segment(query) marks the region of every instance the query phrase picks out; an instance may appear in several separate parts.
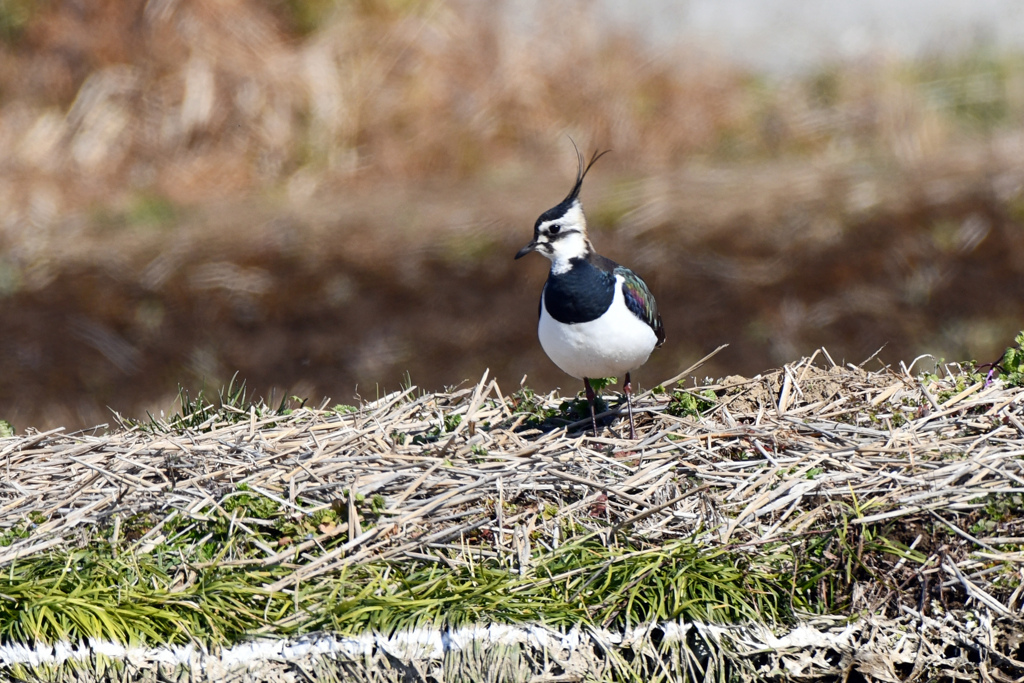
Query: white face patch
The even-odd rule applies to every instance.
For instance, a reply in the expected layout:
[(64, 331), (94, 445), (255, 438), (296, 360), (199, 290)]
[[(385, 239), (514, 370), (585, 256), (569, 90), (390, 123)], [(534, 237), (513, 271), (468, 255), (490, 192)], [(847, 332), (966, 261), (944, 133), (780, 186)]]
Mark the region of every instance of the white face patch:
[(559, 221), (563, 224), (563, 229), (566, 227), (573, 227), (579, 229), (585, 234), (588, 226), (580, 203), (577, 199)]
[(556, 275), (566, 272), (571, 269), (571, 259), (584, 257), (592, 250), (589, 241), (584, 233), (573, 231), (562, 236), (557, 240), (552, 242), (553, 253), (545, 254), (552, 262), (551, 272)]
[[(586, 220), (578, 199), (562, 217), (542, 223), (538, 228), (536, 240), (538, 244), (549, 245), (550, 249), (542, 248), (537, 250), (552, 261), (551, 273), (557, 275), (568, 271), (571, 267), (571, 259), (584, 257), (593, 250), (588, 238)], [(552, 234), (552, 226), (559, 226), (558, 231)]]

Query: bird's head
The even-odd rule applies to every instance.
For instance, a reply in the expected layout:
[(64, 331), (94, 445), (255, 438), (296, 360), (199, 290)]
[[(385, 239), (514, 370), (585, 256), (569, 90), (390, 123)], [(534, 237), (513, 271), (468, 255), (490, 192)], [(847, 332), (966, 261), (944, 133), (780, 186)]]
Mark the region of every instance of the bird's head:
[(569, 270), (571, 259), (582, 258), (594, 251), (587, 234), (587, 226), (579, 196), (584, 177), (596, 161), (607, 152), (595, 153), (588, 164), (584, 168), (584, 158), (573, 142), (578, 158), (577, 179), (571, 191), (559, 204), (540, 215), (535, 223), (533, 239), (514, 256), (518, 259), (533, 251), (537, 251), (552, 261), (552, 272), (557, 274)]

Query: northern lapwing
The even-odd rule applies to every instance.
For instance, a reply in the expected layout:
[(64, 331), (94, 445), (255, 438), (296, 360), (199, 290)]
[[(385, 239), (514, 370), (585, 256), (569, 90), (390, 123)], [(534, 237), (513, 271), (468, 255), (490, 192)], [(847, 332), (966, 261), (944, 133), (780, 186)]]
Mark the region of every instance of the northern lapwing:
[(579, 196), (584, 176), (604, 153), (595, 153), (584, 168), (584, 158), (573, 141), (578, 161), (577, 179), (571, 191), (557, 206), (546, 211), (536, 220), (533, 239), (515, 255), (516, 260), (535, 250), (551, 260), (550, 272), (541, 294), (538, 331), (541, 346), (552, 361), (567, 374), (583, 380), (591, 413), (593, 431), (596, 437), (595, 394), (590, 379), (624, 376), (623, 388), (626, 395), (631, 439), (636, 439), (631, 402), (631, 372), (645, 363), (653, 350), (664, 343), (664, 330), (654, 297), (643, 280), (631, 270), (597, 254), (588, 238), (586, 221)]

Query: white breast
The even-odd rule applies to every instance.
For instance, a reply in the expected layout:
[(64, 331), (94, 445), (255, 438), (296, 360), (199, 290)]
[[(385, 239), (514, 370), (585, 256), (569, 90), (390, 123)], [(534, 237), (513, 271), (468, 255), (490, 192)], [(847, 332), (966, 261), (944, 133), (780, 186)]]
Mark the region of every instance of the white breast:
[(614, 376), (621, 380), (624, 374), (644, 364), (657, 343), (655, 332), (627, 308), (622, 291), (622, 277), (617, 275), (613, 301), (607, 312), (596, 320), (583, 323), (567, 324), (557, 321), (548, 314), (546, 305), (542, 304), (538, 330), (541, 346), (549, 357), (561, 370), (576, 378), (600, 378)]

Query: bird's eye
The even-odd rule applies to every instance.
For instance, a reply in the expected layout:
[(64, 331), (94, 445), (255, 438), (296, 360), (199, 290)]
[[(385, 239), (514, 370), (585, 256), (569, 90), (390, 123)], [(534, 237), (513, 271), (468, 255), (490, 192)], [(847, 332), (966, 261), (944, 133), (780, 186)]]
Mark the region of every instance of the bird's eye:
[(550, 226), (548, 230), (549, 234), (554, 235), (558, 234), (561, 230), (561, 226), (559, 224), (555, 224)]

